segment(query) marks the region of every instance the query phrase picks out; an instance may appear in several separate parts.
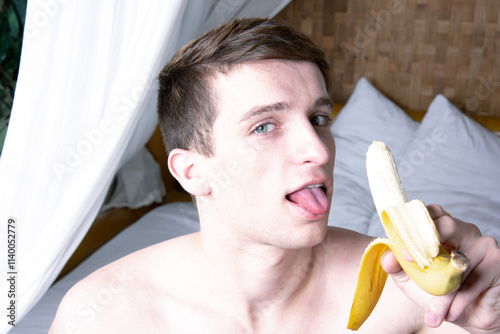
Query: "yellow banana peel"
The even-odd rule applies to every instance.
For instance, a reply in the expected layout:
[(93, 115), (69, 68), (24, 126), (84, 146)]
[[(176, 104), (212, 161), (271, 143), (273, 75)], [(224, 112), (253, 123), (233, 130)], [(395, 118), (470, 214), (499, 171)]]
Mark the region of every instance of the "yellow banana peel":
[[(460, 251), (455, 250), (450, 253), (441, 245), (438, 232), (424, 202), (417, 200), (408, 201), (399, 177), (394, 159), (388, 147), (383, 142), (375, 141), (368, 148), (366, 164), (369, 185), (376, 208), (388, 238), (376, 238), (368, 246), (363, 255), (360, 266), (358, 278), (348, 323), (347, 329), (358, 330), (370, 315), (375, 307), (383, 291), (388, 275), (382, 268), (380, 262), (381, 257), (387, 250), (391, 250), (404, 270), (415, 283), (426, 292), (435, 295), (445, 295), (453, 292), (460, 286), (462, 273), (468, 268), (469, 260)], [(414, 261), (407, 261), (403, 255), (404, 248), (409, 253)]]

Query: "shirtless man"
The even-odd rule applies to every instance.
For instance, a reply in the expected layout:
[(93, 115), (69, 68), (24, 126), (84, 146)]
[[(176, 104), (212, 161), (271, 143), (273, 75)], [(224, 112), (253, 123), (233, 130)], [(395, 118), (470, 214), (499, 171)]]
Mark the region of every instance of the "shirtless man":
[[(272, 20), (244, 19), (215, 29), (182, 49), (160, 74), (159, 118), (169, 156), (168, 162), (171, 173), (193, 197), (199, 212), (201, 231), (160, 243), (129, 255), (97, 271), (73, 287), (63, 299), (51, 329), (52, 333), (345, 333), (361, 255), (371, 238), (348, 230), (327, 226), (333, 187), (335, 144), (329, 126), (331, 109), (329, 69), (322, 52), (307, 38)], [(473, 333), (500, 333), (500, 251), (495, 239), (483, 237), (475, 226), (447, 216), (439, 205), (430, 205), (429, 209), (443, 240), (460, 248), (471, 261), (463, 286), (457, 294), (441, 297), (430, 296), (414, 285), (404, 273), (390, 252), (384, 255), (381, 263), (391, 275), (376, 310), (360, 329), (359, 333), (416, 333), (433, 332), (454, 333), (465, 332), (462, 327)], [(83, 306), (100, 296), (108, 301), (92, 313), (85, 313)], [(231, 177), (223, 182), (217, 182), (220, 171)]]

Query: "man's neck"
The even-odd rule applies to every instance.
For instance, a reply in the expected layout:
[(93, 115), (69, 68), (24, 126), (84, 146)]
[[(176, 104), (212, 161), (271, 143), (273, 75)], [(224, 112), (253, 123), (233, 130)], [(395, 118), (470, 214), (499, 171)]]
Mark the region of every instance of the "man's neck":
[(240, 308), (240, 312), (246, 312), (250, 318), (261, 317), (265, 314), (277, 314), (293, 302), (307, 285), (314, 252), (311, 248), (296, 250), (290, 250), (268, 245), (243, 243), (233, 238), (225, 238), (220, 235), (201, 232), (198, 236), (198, 248), (199, 260), (213, 288), (224, 291), (224, 295), (231, 299), (232, 306)]

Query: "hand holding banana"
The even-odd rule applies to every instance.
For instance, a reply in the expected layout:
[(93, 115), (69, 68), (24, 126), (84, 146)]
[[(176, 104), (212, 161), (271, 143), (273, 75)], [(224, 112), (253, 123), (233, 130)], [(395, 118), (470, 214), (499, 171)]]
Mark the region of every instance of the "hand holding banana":
[[(457, 250), (453, 250), (450, 254), (441, 244), (438, 232), (430, 215), (424, 203), (418, 200), (408, 201), (400, 181), (394, 160), (390, 151), (384, 143), (374, 140), (367, 153), (367, 169), (369, 184), (377, 211), (385, 229), (388, 239), (380, 238), (375, 239), (369, 244), (362, 258), (357, 285), (347, 328), (357, 330), (369, 316), (375, 307), (382, 293), (388, 274), (381, 268), (380, 259), (386, 250), (391, 250), (406, 273), (420, 288), (432, 295), (447, 295), (458, 289), (461, 283), (462, 275), (469, 265), (469, 259)], [(404, 254), (405, 250), (412, 257), (413, 261), (406, 260)]]

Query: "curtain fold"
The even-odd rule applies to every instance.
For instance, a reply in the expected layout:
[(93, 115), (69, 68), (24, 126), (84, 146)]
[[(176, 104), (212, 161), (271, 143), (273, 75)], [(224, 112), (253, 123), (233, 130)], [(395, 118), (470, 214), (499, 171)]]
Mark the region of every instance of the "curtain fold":
[[(43, 295), (80, 242), (95, 218), (116, 172), (124, 163), (144, 146), (156, 127), (156, 75), (178, 48), (210, 27), (238, 16), (269, 16), (285, 6), (290, 0), (261, 1), (217, 0), (150, 0), (146, 1), (126, 0), (29, 0), (28, 4), (20, 69), (9, 127), (0, 162), (0, 238), (5, 272), (14, 272), (16, 279), (16, 321), (20, 320)], [(13, 233), (7, 230), (15, 226), (15, 249), (14, 267), (7, 267), (7, 242)], [(9, 305), (12, 298), (7, 297), (8, 281), (1, 279), (2, 305)], [(5, 332), (11, 327), (2, 321), (0, 331)], [(4, 320), (10, 311), (3, 307)]]

